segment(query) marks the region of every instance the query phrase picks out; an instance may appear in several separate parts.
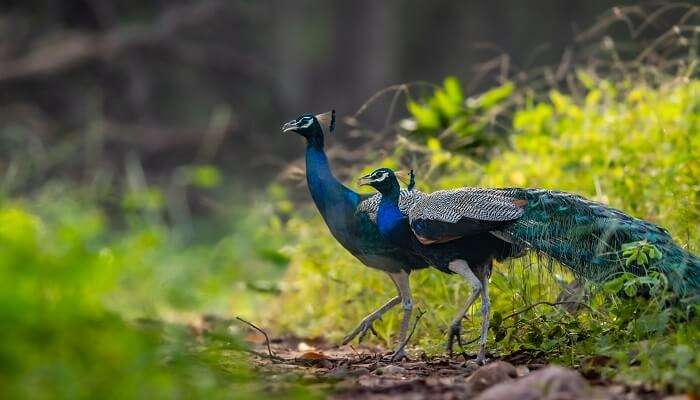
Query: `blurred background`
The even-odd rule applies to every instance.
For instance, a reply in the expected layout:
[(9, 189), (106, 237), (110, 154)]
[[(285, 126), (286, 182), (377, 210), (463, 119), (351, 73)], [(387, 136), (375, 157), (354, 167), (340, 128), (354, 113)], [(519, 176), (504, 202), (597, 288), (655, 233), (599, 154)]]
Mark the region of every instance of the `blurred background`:
[[(585, 33), (598, 21), (611, 15), (611, 7), (637, 3), (607, 0), (514, 2), (510, 1), (323, 1), (144, 1), (68, 0), (60, 1), (3, 1), (0, 7), (0, 123), (3, 166), (18, 172), (13, 184), (22, 191), (50, 177), (61, 176), (84, 182), (92, 180), (100, 167), (122, 176), (128, 156), (139, 159), (147, 176), (157, 179), (179, 166), (194, 163), (215, 163), (229, 179), (252, 182), (254, 187), (275, 176), (287, 162), (300, 156), (301, 142), (280, 135), (279, 124), (304, 112), (319, 113), (334, 107), (341, 116), (352, 115), (375, 93), (388, 86), (408, 82), (437, 82), (449, 74), (462, 79), (469, 94), (519, 73), (526, 74), (538, 67), (556, 65), (591, 45)], [(680, 11), (661, 15), (633, 39), (654, 38), (674, 24)], [(375, 103), (363, 115), (363, 125), (380, 128), (387, 114), (387, 101)], [(630, 41), (630, 28), (621, 22), (605, 33)], [(351, 142), (349, 135), (338, 135), (337, 141)]]
[[(700, 7), (687, 3), (590, 0), (395, 1), (75, 0), (0, 0), (0, 333), (0, 398), (229, 398), (260, 398), (273, 392), (296, 398), (315, 394), (291, 382), (273, 390), (246, 363), (248, 326), (231, 318), (240, 314), (277, 335), (316, 337), (334, 343), (395, 290), (384, 276), (361, 266), (334, 241), (310, 201), (303, 175), (303, 139), (280, 133), (281, 124), (303, 113), (337, 110), (340, 124), (326, 145), (336, 174), (347, 182), (378, 166), (416, 168), (420, 190), (465, 186), (516, 186), (543, 187), (580, 193), (666, 227), (683, 247), (696, 251), (700, 245), (700, 82), (699, 77)], [(531, 259), (529, 263), (502, 266), (494, 276), (494, 312), (505, 315), (526, 307), (521, 319), (538, 321), (494, 328), (494, 352), (537, 351), (562, 365), (581, 365), (593, 354), (618, 364), (595, 372), (609, 378), (620, 376), (670, 391), (700, 390), (700, 321), (663, 307), (671, 300), (634, 298), (637, 288), (664, 288), (663, 278), (621, 281), (589, 301), (597, 316), (529, 307), (539, 300), (556, 298), (573, 277)], [(423, 271), (412, 275), (418, 307), (429, 311), (418, 326), (415, 345), (432, 354), (441, 353), (444, 328), (465, 290), (458, 280)], [(391, 346), (398, 321), (394, 314), (385, 317), (372, 344)], [(623, 302), (617, 295), (623, 285), (629, 297)], [(472, 317), (465, 332), (478, 330)]]

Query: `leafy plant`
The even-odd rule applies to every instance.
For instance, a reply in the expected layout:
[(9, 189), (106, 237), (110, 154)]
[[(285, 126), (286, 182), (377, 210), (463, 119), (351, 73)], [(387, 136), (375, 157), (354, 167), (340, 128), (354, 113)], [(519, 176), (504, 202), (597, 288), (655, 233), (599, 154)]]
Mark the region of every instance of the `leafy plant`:
[(622, 245), (623, 255), (625, 259), (625, 264), (629, 266), (633, 264), (642, 267), (646, 266), (650, 261), (662, 259), (662, 253), (658, 248), (646, 241), (640, 241), (638, 242), (626, 243)]
[(449, 77), (444, 80), (442, 87), (435, 89), (431, 95), (422, 101), (408, 100), (407, 107), (412, 119), (402, 121), (401, 126), (405, 131), (411, 133), (413, 138), (427, 142), (431, 140), (438, 140), (441, 147), (447, 148), (458, 153), (483, 159), (492, 155), (494, 149), (503, 143), (507, 133), (496, 124), (495, 120), (502, 111), (505, 103), (513, 93), (515, 85), (511, 82), (507, 82), (476, 97), (465, 98), (459, 80), (454, 77)]

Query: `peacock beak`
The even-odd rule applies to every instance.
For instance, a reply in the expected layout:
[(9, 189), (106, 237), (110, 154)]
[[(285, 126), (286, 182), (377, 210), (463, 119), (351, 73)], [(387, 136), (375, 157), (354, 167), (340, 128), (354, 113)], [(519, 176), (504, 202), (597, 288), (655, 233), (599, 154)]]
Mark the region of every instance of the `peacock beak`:
[(362, 176), (358, 181), (359, 186), (363, 186), (370, 185), (373, 181), (370, 176)]
[(287, 132), (294, 131), (298, 126), (296, 120), (292, 120), (286, 123), (281, 127), (282, 131), (286, 133)]

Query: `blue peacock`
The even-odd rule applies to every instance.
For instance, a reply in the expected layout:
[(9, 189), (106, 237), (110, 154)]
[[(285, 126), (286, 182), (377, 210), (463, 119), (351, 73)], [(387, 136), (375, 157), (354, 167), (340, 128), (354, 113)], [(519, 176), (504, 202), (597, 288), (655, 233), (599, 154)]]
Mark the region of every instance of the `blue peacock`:
[[(452, 322), (448, 339), (448, 350), (459, 337), (462, 319), (471, 305), (481, 296), (483, 317), (478, 361), (484, 362), (489, 310), (487, 285), (493, 260), (522, 256), (526, 250), (532, 250), (556, 260), (567, 267), (576, 275), (590, 280), (601, 281), (626, 271), (642, 275), (653, 269), (665, 274), (673, 291), (686, 302), (700, 302), (700, 260), (675, 244), (666, 230), (646, 221), (634, 218), (620, 211), (573, 194), (539, 189), (505, 188), (501, 189), (465, 188), (439, 191), (428, 194), (413, 189), (414, 179), (411, 175), (410, 190), (400, 190), (397, 174), (384, 167), (362, 178), (360, 183), (372, 186), (381, 193), (370, 196), (363, 196), (349, 189), (333, 176), (324, 149), (324, 133), (333, 131), (335, 123), (334, 111), (316, 116), (305, 114), (285, 124), (282, 131), (298, 133), (306, 139), (306, 168), (307, 182), (313, 199), (334, 237), (349, 251), (366, 265), (387, 272), (397, 286), (398, 295), (369, 315), (344, 340), (344, 344), (371, 329), (372, 323), (400, 302), (404, 310), (399, 336), (399, 346), (394, 353), (394, 358), (404, 357), (405, 340), (412, 308), (412, 301), (408, 277), (412, 270), (433, 266), (444, 272), (460, 274), (472, 287), (472, 292)], [(643, 267), (628, 263), (623, 253), (627, 245), (638, 242), (653, 245), (661, 254)]]
[[(397, 287), (398, 294), (362, 320), (359, 325), (344, 338), (343, 344), (347, 344), (359, 335), (361, 339), (372, 327), (373, 322), (379, 319), (389, 310), (401, 302), (403, 314), (399, 336), (399, 346), (393, 355), (393, 360), (405, 357), (404, 348), (413, 305), (409, 282), (409, 275), (412, 270), (429, 267), (424, 260), (410, 251), (396, 246), (382, 236), (375, 222), (380, 195), (368, 196), (359, 194), (342, 184), (332, 173), (324, 148), (324, 137), (326, 132), (332, 132), (335, 127), (335, 111), (318, 115), (304, 114), (282, 126), (282, 132), (295, 132), (306, 139), (306, 173), (307, 183), (313, 200), (330, 231), (337, 241), (354, 256), (367, 266), (386, 272)], [(405, 207), (412, 203), (419, 192), (403, 190), (400, 195), (400, 206)]]

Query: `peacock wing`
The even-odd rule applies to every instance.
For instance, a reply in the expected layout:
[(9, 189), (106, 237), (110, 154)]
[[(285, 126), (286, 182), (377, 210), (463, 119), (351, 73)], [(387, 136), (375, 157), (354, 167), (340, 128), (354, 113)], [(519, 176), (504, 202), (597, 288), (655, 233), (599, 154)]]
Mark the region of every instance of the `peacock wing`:
[[(376, 224), (377, 215), (379, 204), (381, 200), (381, 194), (377, 193), (362, 200), (355, 211), (361, 213), (367, 213), (371, 221)], [(399, 200), (399, 209), (403, 214), (407, 215), (410, 208), (416, 202), (425, 196), (425, 193), (418, 190), (401, 190)]]
[(408, 212), (409, 219), (412, 230), (421, 243), (426, 244), (442, 243), (468, 235), (496, 230), (511, 223), (521, 217), (524, 212), (523, 208), (527, 202), (515, 196), (515, 191), (511, 189), (460, 188), (451, 190), (444, 190), (425, 195), (415, 202)]

